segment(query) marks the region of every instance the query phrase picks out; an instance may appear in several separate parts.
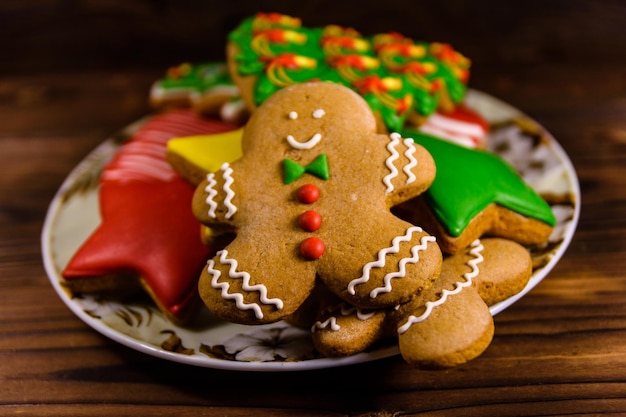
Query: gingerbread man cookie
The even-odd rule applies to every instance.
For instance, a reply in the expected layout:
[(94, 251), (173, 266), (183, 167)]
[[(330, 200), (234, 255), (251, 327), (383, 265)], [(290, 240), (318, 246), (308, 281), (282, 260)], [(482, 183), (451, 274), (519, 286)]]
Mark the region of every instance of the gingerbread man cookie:
[(488, 306), (514, 295), (525, 286), (532, 273), (532, 260), (527, 249), (513, 241), (497, 238), (487, 238), (475, 241), (464, 250), (444, 260), (440, 277), (433, 285), (406, 303), (390, 309), (364, 310), (339, 302), (329, 306), (327, 301), (321, 301), (317, 320), (312, 327), (314, 343), (318, 350), (328, 356), (341, 356), (354, 354), (364, 350), (381, 338), (388, 336), (397, 336), (401, 353), (407, 362), (425, 368), (456, 366), (477, 357), (487, 348), (493, 336), (494, 326)]
[(237, 237), (209, 261), (200, 278), (199, 287), (201, 297), (210, 310), (226, 320), (246, 324), (253, 324), (277, 321), (293, 313), (311, 293), (318, 276), (332, 292), (356, 306), (379, 308), (406, 302), (422, 289), (429, 287), (440, 271), (442, 256), (435, 239), (420, 228), (398, 218), (390, 212), (390, 207), (420, 194), (433, 182), (435, 171), (434, 160), (424, 148), (395, 134), (387, 135), (376, 134), (376, 120), (366, 102), (350, 89), (336, 84), (320, 82), (294, 85), (281, 90), (267, 100), (252, 116), (245, 128), (242, 143), (243, 156), (231, 164), (225, 163), (217, 172), (209, 174), (196, 190), (193, 200), (193, 212), (203, 224), (217, 230), (232, 230)]

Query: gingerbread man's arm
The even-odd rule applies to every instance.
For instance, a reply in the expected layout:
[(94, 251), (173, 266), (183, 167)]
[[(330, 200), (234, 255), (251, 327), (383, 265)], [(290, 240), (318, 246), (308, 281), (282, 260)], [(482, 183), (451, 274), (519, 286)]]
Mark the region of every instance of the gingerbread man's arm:
[(428, 151), (420, 145), (415, 143), (411, 138), (403, 138), (396, 132), (389, 134), (385, 146), (388, 152), (384, 164), (386, 172), (382, 182), (389, 206), (395, 205), (420, 195), (431, 185), (435, 177), (436, 168), (434, 160)]
[(208, 174), (196, 189), (193, 197), (192, 206), (193, 212), (200, 222), (205, 225), (214, 227), (219, 225), (226, 228), (233, 226), (233, 218), (238, 210), (235, 180), (233, 173), (233, 168), (228, 163), (224, 163), (218, 171)]

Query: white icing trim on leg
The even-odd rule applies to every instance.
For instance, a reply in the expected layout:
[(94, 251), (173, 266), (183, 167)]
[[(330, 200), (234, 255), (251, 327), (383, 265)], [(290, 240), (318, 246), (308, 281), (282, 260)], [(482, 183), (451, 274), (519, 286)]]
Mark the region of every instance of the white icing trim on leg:
[(478, 264), (484, 261), (482, 253), (484, 247), (478, 238), (470, 245), (471, 249), (469, 253), (474, 257), (466, 263), (472, 270), (462, 275), (465, 281), (459, 281), (454, 284), (454, 290), (443, 290), (441, 296), (438, 300), (426, 303), (426, 311), (421, 315), (417, 317), (412, 315), (409, 316), (404, 324), (398, 328), (398, 333), (401, 334), (405, 333), (414, 324), (425, 321), (430, 315), (434, 308), (444, 304), (448, 297), (449, 296), (460, 293), (463, 289), (472, 285), (472, 281), (479, 273)]

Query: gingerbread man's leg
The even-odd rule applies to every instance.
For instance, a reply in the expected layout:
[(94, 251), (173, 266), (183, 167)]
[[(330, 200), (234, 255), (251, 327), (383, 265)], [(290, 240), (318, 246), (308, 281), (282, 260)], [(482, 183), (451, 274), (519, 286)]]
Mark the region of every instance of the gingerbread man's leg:
[(460, 365), (480, 355), (490, 345), (494, 332), (493, 319), (488, 307), (473, 286), (473, 280), (479, 273), (479, 266), (484, 260), (482, 253), (484, 249), (479, 240), (472, 244), (464, 269), (460, 271), (454, 263), (444, 262), (441, 275), (434, 285), (397, 310), (389, 313), (389, 319), (397, 325), (399, 346), (402, 355), (407, 362), (421, 368), (442, 368)]
[[(263, 248), (264, 237), (239, 235), (226, 248), (221, 250), (208, 262), (201, 275), (199, 283), (200, 296), (208, 308), (216, 315), (228, 321), (243, 324), (258, 324), (275, 322), (293, 314), (309, 295), (315, 285), (315, 273), (310, 263), (300, 262), (289, 267), (294, 277), (298, 277), (297, 285), (290, 285), (279, 278), (282, 271), (272, 270), (271, 265), (282, 265), (281, 261), (288, 256), (293, 256), (291, 252), (297, 249), (296, 245), (292, 248), (287, 245), (273, 248)], [(257, 257), (250, 257), (249, 253), (255, 253)]]
[[(366, 231), (364, 238), (356, 242), (351, 239), (336, 240), (335, 246), (329, 248), (329, 254), (334, 256), (321, 259), (320, 277), (330, 289), (342, 299), (360, 308), (387, 308), (406, 302), (421, 290), (430, 286), (440, 273), (442, 256), (434, 237), (425, 232), (422, 228), (403, 221), (390, 214), (385, 218), (381, 218), (378, 222), (370, 224), (360, 224), (354, 227)], [(335, 253), (342, 254), (341, 258), (351, 259), (339, 268), (327, 269), (328, 266), (333, 267), (333, 263), (325, 263), (327, 259), (338, 259)]]
[(319, 352), (326, 356), (345, 356), (362, 352), (383, 336), (384, 332), (384, 325), (387, 309), (365, 310), (352, 306), (345, 302), (341, 302), (327, 308), (320, 312), (318, 319), (311, 328), (314, 345)]

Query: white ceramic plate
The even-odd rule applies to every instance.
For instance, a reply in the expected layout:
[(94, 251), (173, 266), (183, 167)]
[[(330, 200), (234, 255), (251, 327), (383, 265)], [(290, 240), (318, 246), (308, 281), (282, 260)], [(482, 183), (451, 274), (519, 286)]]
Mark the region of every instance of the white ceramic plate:
[[(93, 296), (73, 297), (61, 284), (61, 272), (73, 254), (99, 224), (98, 199), (98, 178), (102, 167), (118, 149), (120, 142), (109, 138), (88, 155), (69, 175), (50, 204), (42, 233), (42, 248), (44, 264), (52, 284), (59, 296), (76, 315), (95, 330), (117, 342), (142, 352), (168, 360), (197, 366), (222, 369), (252, 371), (287, 371), (316, 369), (341, 366), (366, 362), (398, 354), (398, 348), (394, 342), (378, 345), (366, 352), (343, 358), (325, 358), (316, 353), (310, 340), (309, 332), (294, 328), (284, 323), (260, 326), (245, 326), (222, 322), (205, 310), (191, 327), (182, 327), (172, 324), (148, 300), (129, 303), (120, 303)], [(514, 166), (532, 187), (541, 193), (555, 198), (553, 206), (558, 222), (549, 245), (532, 251), (536, 267), (528, 284), (520, 293), (491, 307), (492, 315), (501, 312), (526, 294), (544, 278), (561, 258), (572, 238), (578, 221), (580, 206), (580, 191), (577, 176), (570, 160), (561, 147), (551, 135), (516, 109), (486, 94), (471, 89), (466, 100), (468, 106), (477, 110), (496, 126), (490, 138), (491, 147)], [(123, 130), (126, 135), (137, 129), (140, 121)], [(518, 127), (533, 126), (533, 135)]]

